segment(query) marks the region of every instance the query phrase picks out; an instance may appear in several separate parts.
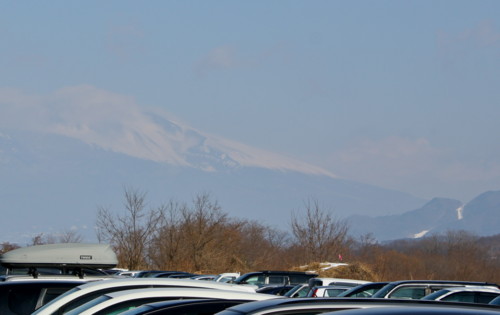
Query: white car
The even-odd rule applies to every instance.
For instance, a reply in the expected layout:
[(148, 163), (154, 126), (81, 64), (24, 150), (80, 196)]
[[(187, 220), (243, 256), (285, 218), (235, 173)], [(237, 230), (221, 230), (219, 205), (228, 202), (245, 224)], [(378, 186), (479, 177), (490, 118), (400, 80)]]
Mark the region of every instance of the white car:
[(214, 281), (219, 282), (229, 282), (233, 280), (234, 280), (240, 276), (240, 275), (239, 271), (238, 273), (222, 273), (217, 276), (214, 280)]
[(370, 283), (370, 281), (359, 280), (355, 279), (354, 279), (332, 278), (315, 277), (317, 278), (313, 278), (309, 279), (308, 283), (310, 287), (319, 286), (330, 286), (334, 285), (338, 286), (355, 287), (359, 285)]
[(324, 286), (312, 287), (309, 291), (307, 295), (307, 297), (335, 297), (344, 292), (352, 288), (353, 287), (345, 286), (331, 285), (329, 286)]
[(76, 287), (48, 303), (36, 311), (33, 315), (41, 315), (62, 314), (103, 294), (112, 292), (132, 289), (160, 287), (194, 288), (213, 289), (251, 293), (255, 293), (255, 287), (245, 286), (207, 281), (199, 281), (188, 279), (154, 278), (125, 278), (123, 279), (105, 280), (92, 282)]
[(196, 289), (190, 288), (149, 288), (145, 289), (139, 289), (114, 292), (102, 295), (70, 311), (65, 315), (106, 315), (117, 314), (134, 308), (146, 304), (154, 302), (170, 300), (189, 299), (232, 299), (254, 301), (266, 300), (280, 298), (274, 295), (242, 292), (219, 290)]
[(500, 289), (490, 287), (472, 286), (467, 287), (460, 287), (446, 288), (435, 292), (422, 298), (422, 300), (452, 301), (457, 302), (461, 302), (478, 303), (487, 304), (495, 298), (500, 296)]

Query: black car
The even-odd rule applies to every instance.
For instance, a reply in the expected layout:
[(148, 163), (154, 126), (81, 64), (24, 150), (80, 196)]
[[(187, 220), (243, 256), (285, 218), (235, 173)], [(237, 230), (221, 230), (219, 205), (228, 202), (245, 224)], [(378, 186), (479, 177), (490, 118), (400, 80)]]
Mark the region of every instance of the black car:
[(146, 304), (121, 314), (124, 315), (187, 315), (185, 314), (194, 315), (211, 315), (233, 306), (248, 302), (247, 300), (243, 301), (244, 300), (206, 299), (187, 299), (183, 300), (166, 301)]
[(77, 286), (84, 284), (86, 282), (76, 279), (74, 280), (29, 280), (6, 282), (0, 283), (0, 314), (5, 315), (11, 314), (24, 315), (30, 314), (56, 297)]
[(360, 285), (348, 290), (343, 292), (338, 295), (338, 297), (371, 297), (378, 291), (383, 287), (389, 283), (387, 282), (372, 282), (366, 284)]
[(492, 283), (482, 282), (459, 281), (435, 280), (405, 280), (399, 281), (391, 282), (375, 293), (372, 297), (377, 298), (395, 298), (418, 299), (437, 291), (445, 288), (463, 286), (484, 286), (498, 288), (498, 285)]
[(499, 314), (499, 310), (483, 308), (465, 308), (457, 306), (448, 306), (444, 307), (432, 306), (413, 306), (411, 307), (406, 306), (402, 307), (386, 307), (376, 308), (345, 310), (322, 314), (325, 315), (494, 315)]
[(261, 287), (272, 285), (295, 285), (303, 283), (307, 283), (311, 278), (317, 277), (317, 274), (305, 272), (289, 271), (261, 271), (257, 272), (252, 272), (244, 274), (233, 281), (233, 283), (240, 284), (248, 284), (255, 285)]
[[(286, 314), (301, 315), (311, 315), (332, 312), (330, 315), (337, 315), (337, 311), (356, 309), (377, 309), (382, 308), (386, 309), (407, 308), (418, 307), (422, 309), (425, 307), (454, 308), (458, 308), (472, 310), (487, 310), (500, 311), (500, 307), (487, 305), (478, 306), (479, 304), (452, 302), (430, 301), (402, 299), (385, 299), (363, 298), (287, 298), (283, 299), (279, 298), (270, 300), (250, 302), (228, 308), (216, 314), (219, 315), (282, 315)], [(376, 313), (380, 315), (385, 313)], [(472, 313), (463, 313), (466, 314), (474, 314)]]
[(262, 287), (256, 290), (257, 293), (271, 294), (274, 295), (283, 296), (289, 291), (295, 287), (296, 286), (291, 285), (287, 285), (283, 286), (284, 285), (279, 285), (277, 286), (268, 286)]

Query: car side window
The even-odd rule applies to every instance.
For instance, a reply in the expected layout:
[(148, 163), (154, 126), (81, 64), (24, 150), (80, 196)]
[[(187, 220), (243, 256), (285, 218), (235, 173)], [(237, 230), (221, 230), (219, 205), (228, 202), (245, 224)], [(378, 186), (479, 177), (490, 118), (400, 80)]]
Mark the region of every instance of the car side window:
[(265, 277), (261, 275), (257, 276), (256, 274), (256, 276), (252, 276), (246, 279), (245, 282), (245, 283), (255, 285), (261, 285), (265, 284)]
[(426, 288), (422, 286), (405, 286), (395, 290), (395, 291), (391, 293), (390, 298), (394, 298), (413, 299), (419, 299), (425, 296), (426, 294)]
[(456, 292), (458, 293), (453, 293), (447, 296), (442, 299), (444, 301), (450, 301), (463, 302), (467, 302), (474, 303), (474, 299), (475, 293), (473, 292)]
[(477, 298), (476, 303), (480, 303), (487, 304), (490, 302), (500, 294), (484, 292), (479, 292), (476, 297)]
[(40, 289), (20, 287), (22, 288), (12, 288), (8, 294), (8, 304), (10, 311), (16, 314), (28, 314), (32, 313), (35, 308), (40, 293)]
[(37, 309), (46, 304), (57, 297), (71, 289), (71, 287), (63, 288), (65, 287), (55, 287), (53, 288), (44, 288), (40, 291), (40, 295), (36, 304), (36, 309)]

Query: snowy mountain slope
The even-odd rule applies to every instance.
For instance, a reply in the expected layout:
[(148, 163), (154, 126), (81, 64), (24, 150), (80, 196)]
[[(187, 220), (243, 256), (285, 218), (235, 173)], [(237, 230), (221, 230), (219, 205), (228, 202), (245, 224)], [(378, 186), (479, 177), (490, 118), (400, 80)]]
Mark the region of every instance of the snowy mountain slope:
[[(313, 198), (342, 218), (354, 213), (380, 215), (389, 212), (396, 213), (419, 206), (425, 201), (407, 194), (324, 175), (318, 175), (289, 170), (222, 164), (223, 160), (200, 158), (213, 169), (208, 171), (201, 167), (181, 166), (139, 158), (107, 149), (66, 136), (31, 132), (3, 132), (4, 137), (0, 139), (0, 209), (12, 224), (0, 231), (0, 239), (19, 239), (19, 233), (27, 237), (37, 233), (74, 228), (92, 234), (98, 206), (109, 207), (118, 211), (122, 204), (124, 187), (133, 187), (147, 192), (149, 204), (153, 207), (172, 200), (189, 203), (196, 194), (208, 192), (219, 201), (224, 211), (233, 217), (254, 220), (288, 230), (291, 212), (302, 209), (307, 198)], [(190, 165), (196, 162), (186, 159)]]
[(136, 104), (135, 100), (90, 86), (81, 85), (61, 89), (49, 96), (41, 97), (32, 97), (13, 90), (0, 89), (0, 127), (6, 129), (59, 135), (79, 140), (103, 149), (141, 159), (164, 163), (177, 166), (193, 167), (208, 171), (241, 167), (257, 167), (285, 171), (294, 171), (311, 174), (335, 177), (332, 173), (319, 167), (277, 154), (245, 145), (237, 142), (204, 133), (181, 122), (164, 111), (154, 109), (146, 110)]
[(490, 191), (479, 195), (465, 205), (456, 200), (441, 198), (435, 198), (420, 208), (401, 214), (389, 216), (379, 216), (375, 217), (367, 216), (351, 216), (349, 220), (351, 224), (351, 231), (356, 235), (362, 235), (368, 233), (373, 233), (374, 237), (379, 240), (391, 240), (405, 238), (418, 238), (435, 233), (441, 233), (451, 230), (465, 230), (481, 236), (486, 236), (500, 233), (500, 191)]

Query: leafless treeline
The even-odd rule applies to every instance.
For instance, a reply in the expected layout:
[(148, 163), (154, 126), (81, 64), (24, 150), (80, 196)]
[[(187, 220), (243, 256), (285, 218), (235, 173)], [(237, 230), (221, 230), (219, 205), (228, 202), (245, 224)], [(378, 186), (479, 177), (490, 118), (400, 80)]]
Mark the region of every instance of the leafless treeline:
[(292, 235), (253, 221), (230, 218), (208, 194), (201, 194), (195, 197), (191, 204), (183, 204), (172, 202), (153, 209), (146, 209), (146, 194), (126, 188), (125, 193), (124, 213), (115, 214), (106, 208), (99, 208), (97, 217), (98, 239), (104, 242), (109, 242), (115, 246), (121, 266), (130, 269), (145, 269), (178, 270), (215, 273), (234, 270), (243, 271), (262, 269), (287, 269), (299, 264), (303, 264), (316, 258), (322, 260), (331, 260), (348, 247), (347, 225), (342, 221), (336, 220), (328, 213), (321, 210), (317, 202), (307, 202), (304, 217), (294, 215), (291, 220)]
[[(285, 270), (298, 269), (302, 266), (319, 262), (338, 261), (340, 257), (353, 268), (337, 270), (342, 274), (331, 274), (327, 276), (354, 277), (375, 281), (406, 279), (431, 279), (485, 281), (500, 283), (500, 235), (481, 238), (463, 231), (450, 231), (443, 235), (435, 235), (416, 240), (400, 240), (385, 244), (378, 243), (368, 234), (358, 239), (351, 238), (348, 233), (348, 225), (346, 221), (336, 219), (328, 209), (322, 208), (317, 200), (308, 200), (300, 210), (291, 214), (289, 221), (289, 231), (281, 231), (258, 222), (231, 218), (208, 193), (197, 195), (190, 204), (173, 202), (153, 208), (147, 206), (146, 193), (131, 189), (125, 189), (124, 208), (117, 212), (101, 206), (98, 210), (96, 223), (99, 242), (109, 242), (114, 247), (119, 259), (119, 266), (131, 270), (144, 269), (177, 270), (202, 273), (241, 272), (260, 270)], [(70, 231), (56, 238), (41, 235), (34, 237), (31, 245), (59, 242), (79, 242), (82, 238)], [(4, 242), (0, 251), (5, 252), (18, 246)]]
[(257, 222), (230, 218), (208, 194), (197, 195), (190, 205), (172, 202), (154, 209), (146, 209), (145, 200), (146, 194), (128, 188), (125, 192), (125, 211), (120, 215), (113, 215), (108, 209), (100, 208), (97, 217), (99, 240), (109, 242), (115, 246), (122, 266), (131, 269), (156, 269), (214, 273), (232, 271), (242, 272), (266, 269), (294, 269), (313, 262), (338, 261), (340, 254), (345, 262), (363, 266), (367, 280), (428, 279), (446, 279), (500, 282), (500, 258), (498, 254), (498, 238), (488, 241), (463, 231), (451, 231), (444, 235), (435, 235), (418, 240), (393, 242), (388, 244), (379, 244), (368, 235), (356, 240), (348, 235), (348, 225), (345, 221), (336, 219), (328, 209), (322, 208), (316, 199), (307, 201), (300, 210), (291, 214), (289, 231), (281, 231)]

